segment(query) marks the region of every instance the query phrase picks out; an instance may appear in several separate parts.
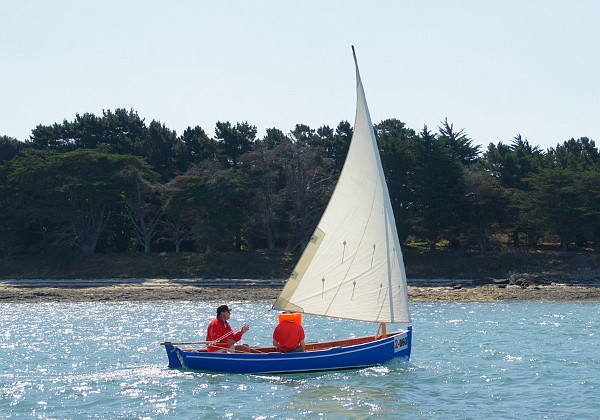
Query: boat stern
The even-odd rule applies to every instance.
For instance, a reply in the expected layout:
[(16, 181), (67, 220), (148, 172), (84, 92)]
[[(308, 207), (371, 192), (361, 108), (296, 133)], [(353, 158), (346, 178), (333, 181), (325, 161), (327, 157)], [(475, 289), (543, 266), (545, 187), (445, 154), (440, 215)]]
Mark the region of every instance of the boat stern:
[(168, 365), (169, 368), (181, 368), (183, 367), (179, 356), (178, 355), (178, 351), (179, 349), (167, 342), (165, 344), (164, 342), (165, 349), (167, 353), (168, 359), (169, 364)]
[(397, 334), (393, 336), (394, 358), (398, 357), (403, 358), (410, 359), (412, 344), (412, 326), (408, 326), (406, 330), (401, 331)]

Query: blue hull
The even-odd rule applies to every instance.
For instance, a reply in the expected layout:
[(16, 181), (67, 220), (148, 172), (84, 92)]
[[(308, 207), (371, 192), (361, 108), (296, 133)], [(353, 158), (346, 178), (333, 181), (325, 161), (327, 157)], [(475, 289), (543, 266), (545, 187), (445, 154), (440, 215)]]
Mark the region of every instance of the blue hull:
[(262, 374), (271, 373), (291, 373), (336, 370), (367, 367), (381, 364), (395, 358), (409, 359), (411, 350), (412, 330), (409, 326), (410, 329), (391, 334), (385, 338), (375, 339), (359, 344), (333, 347), (320, 350), (309, 350), (305, 352), (293, 353), (282, 353), (270, 351), (246, 352), (224, 353), (200, 351), (196, 350), (184, 350), (176, 346), (165, 343), (170, 368), (181, 368), (195, 370), (229, 373)]

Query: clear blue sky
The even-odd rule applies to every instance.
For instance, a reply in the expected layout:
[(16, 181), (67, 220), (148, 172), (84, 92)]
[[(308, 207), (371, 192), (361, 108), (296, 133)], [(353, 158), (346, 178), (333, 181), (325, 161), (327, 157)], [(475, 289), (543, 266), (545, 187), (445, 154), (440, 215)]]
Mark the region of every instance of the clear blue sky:
[(354, 72), (350, 45), (355, 44), (373, 123), (396, 117), (418, 132), (425, 124), (434, 131), (445, 117), (458, 129), (464, 129), (476, 144), (510, 142), (518, 133), (545, 150), (573, 137), (590, 136), (600, 147), (600, 0), (470, 0), (390, 1), (325, 0), (189, 1), (63, 0), (0, 0), (0, 134), (26, 140), (34, 126), (72, 120), (77, 112), (101, 114), (103, 109), (134, 108), (148, 124), (154, 118), (180, 134), (188, 126), (200, 125), (211, 136), (217, 121), (248, 122), (257, 126), (261, 137), (269, 126), (288, 132), (299, 122), (315, 128), (324, 125), (335, 126), (344, 119), (353, 124), (355, 103)]

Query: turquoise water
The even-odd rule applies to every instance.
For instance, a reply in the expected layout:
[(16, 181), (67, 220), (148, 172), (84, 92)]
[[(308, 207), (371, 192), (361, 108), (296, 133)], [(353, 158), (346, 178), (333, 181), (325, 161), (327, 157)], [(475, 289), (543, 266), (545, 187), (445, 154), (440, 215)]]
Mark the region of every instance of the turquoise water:
[[(381, 367), (332, 373), (278, 376), (227, 375), (166, 369), (166, 355), (157, 342), (169, 339), (187, 341), (203, 339), (205, 327), (218, 303), (159, 303), (98, 303), (0, 304), (0, 418), (98, 419), (229, 418), (293, 419), (298, 418), (363, 418), (452, 419), (561, 418), (594, 419), (600, 417), (600, 305), (596, 303), (415, 303), (411, 305), (414, 329), (413, 356), (409, 363), (396, 361)], [(247, 344), (268, 344), (277, 313), (269, 311), (270, 302), (228, 303), (233, 306), (232, 323), (237, 328), (251, 320), (251, 329), (244, 337)], [(358, 335), (373, 333), (377, 326), (305, 316), (304, 323), (309, 340), (348, 336), (352, 330)]]

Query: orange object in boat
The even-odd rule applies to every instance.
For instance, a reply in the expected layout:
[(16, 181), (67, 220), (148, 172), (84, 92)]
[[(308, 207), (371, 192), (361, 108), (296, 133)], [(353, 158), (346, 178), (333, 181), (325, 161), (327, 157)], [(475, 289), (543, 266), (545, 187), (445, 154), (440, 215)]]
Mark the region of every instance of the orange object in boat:
[(297, 323), (299, 325), (301, 325), (302, 321), (302, 315), (301, 313), (297, 313), (283, 312), (285, 313), (281, 313), (278, 315), (279, 319), (279, 323), (290, 321)]

